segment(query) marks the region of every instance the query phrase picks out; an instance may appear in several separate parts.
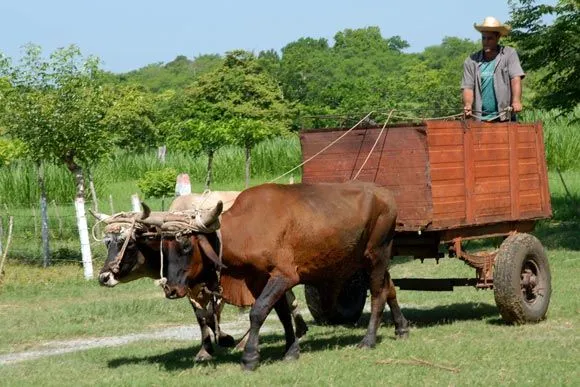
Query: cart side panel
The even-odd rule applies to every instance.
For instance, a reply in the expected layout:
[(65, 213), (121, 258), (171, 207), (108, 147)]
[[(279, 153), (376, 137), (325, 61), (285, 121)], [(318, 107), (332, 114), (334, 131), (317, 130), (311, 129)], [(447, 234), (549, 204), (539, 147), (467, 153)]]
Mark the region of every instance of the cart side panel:
[(459, 122), (428, 122), (428, 141), (433, 189), (433, 227), (442, 228), (502, 222), (513, 220), (543, 218), (551, 216), (541, 125), (535, 124)]
[[(425, 227), (432, 222), (432, 212), (430, 182), (425, 127), (391, 127), (385, 128), (377, 143), (381, 128), (356, 129), (350, 132), (333, 145), (307, 163), (303, 167), (302, 181), (307, 183), (320, 182), (343, 182), (356, 178), (362, 181), (372, 181), (391, 190), (395, 196), (399, 213), (398, 220), (398, 230), (417, 230)], [(337, 129), (333, 131), (307, 132), (301, 133), (301, 141), (303, 160), (307, 161), (346, 132)], [(375, 149), (371, 152), (376, 141)]]

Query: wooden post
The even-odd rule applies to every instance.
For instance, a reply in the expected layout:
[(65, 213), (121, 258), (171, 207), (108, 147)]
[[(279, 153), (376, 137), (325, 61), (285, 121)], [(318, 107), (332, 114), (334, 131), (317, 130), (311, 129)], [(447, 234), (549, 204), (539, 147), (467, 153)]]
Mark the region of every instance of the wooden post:
[(2, 255), (2, 257), (0, 261), (0, 281), (2, 280), (3, 274), (3, 268), (7, 255), (11, 241), (12, 237), (13, 222), (13, 218), (14, 217), (10, 216), (9, 221), (9, 225), (8, 238), (7, 240), (5, 249)]
[(115, 213), (114, 208), (113, 202), (113, 198), (111, 194), (109, 194), (109, 202), (111, 214), (112, 216)]

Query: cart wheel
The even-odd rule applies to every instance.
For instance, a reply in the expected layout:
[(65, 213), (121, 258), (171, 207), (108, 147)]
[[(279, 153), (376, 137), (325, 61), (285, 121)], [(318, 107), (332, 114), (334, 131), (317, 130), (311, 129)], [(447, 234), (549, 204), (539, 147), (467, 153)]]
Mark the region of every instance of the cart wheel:
[(367, 274), (363, 271), (359, 271), (345, 283), (338, 298), (336, 306), (334, 310), (329, 310), (323, 307), (324, 301), (319, 292), (319, 288), (309, 285), (305, 285), (305, 295), (307, 306), (317, 324), (328, 325), (354, 324), (358, 321), (362, 314), (367, 297), (368, 281)]
[(545, 250), (537, 238), (529, 234), (522, 233), (509, 236), (501, 245), (494, 264), (494, 294), (496, 303), (503, 319), (509, 323), (520, 324), (541, 321), (545, 316), (549, 305), (551, 293), (551, 277), (549, 265)]

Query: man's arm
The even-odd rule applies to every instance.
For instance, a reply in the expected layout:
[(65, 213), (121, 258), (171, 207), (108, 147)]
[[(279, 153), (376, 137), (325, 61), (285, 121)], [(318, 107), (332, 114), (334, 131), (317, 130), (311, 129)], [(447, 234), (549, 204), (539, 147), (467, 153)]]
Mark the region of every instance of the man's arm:
[(464, 88), (462, 93), (464, 109), (464, 114), (467, 116), (471, 116), (472, 112), (472, 108), (474, 96), (474, 92), (473, 89), (465, 88)]
[(510, 79), (511, 91), (511, 105), (515, 113), (522, 111), (521, 96), (522, 92), (521, 81), (521, 76), (517, 76)]

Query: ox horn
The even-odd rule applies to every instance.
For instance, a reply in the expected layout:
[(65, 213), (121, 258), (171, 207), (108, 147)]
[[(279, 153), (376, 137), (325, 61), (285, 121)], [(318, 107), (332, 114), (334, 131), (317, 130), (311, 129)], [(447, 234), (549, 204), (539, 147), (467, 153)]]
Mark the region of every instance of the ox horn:
[(203, 225), (207, 227), (214, 223), (223, 210), (223, 203), (220, 199), (216, 205), (213, 209), (207, 212), (200, 215), (200, 220)]
[(199, 243), (201, 248), (205, 253), (208, 258), (219, 268), (221, 269), (228, 268), (220, 260), (211, 244), (207, 238), (204, 234), (199, 234), (198, 237)]
[(90, 209), (89, 208), (89, 213), (98, 220), (100, 221), (104, 221), (109, 218), (111, 216), (103, 213), (97, 213), (92, 211), (94, 210)]
[(142, 208), (143, 206), (143, 211), (140, 216), (140, 220), (144, 220), (144, 219), (148, 218), (151, 213), (151, 211), (150, 207), (143, 202), (141, 202)]

